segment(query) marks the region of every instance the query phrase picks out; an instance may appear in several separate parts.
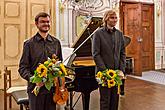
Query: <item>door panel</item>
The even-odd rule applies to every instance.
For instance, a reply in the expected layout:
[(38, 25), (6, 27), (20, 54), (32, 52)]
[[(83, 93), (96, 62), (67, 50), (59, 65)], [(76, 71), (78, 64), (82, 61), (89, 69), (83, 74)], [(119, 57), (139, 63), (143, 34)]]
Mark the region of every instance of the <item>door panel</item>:
[(142, 5), (142, 71), (144, 71), (154, 69), (154, 40), (153, 25), (154, 18), (153, 17), (153, 6), (151, 5)]
[(139, 41), (141, 35), (140, 28), (140, 15), (141, 17), (140, 9), (140, 7), (141, 9), (140, 4), (123, 4), (124, 13), (123, 18), (123, 22), (124, 20), (123, 24), (124, 28), (123, 26), (124, 32), (122, 32), (126, 35), (130, 36), (131, 40), (131, 42), (126, 49), (127, 56), (135, 58), (134, 59), (134, 73), (136, 74), (141, 73), (142, 69), (140, 65), (141, 65), (141, 61), (138, 59), (142, 59), (140, 58), (141, 50), (140, 52), (141, 47), (141, 43)]
[(19, 55), (20, 57), (21, 51), (23, 49), (21, 49), (23, 41), (23, 40), (25, 37), (25, 10), (24, 8), (25, 0), (12, 0), (8, 1), (4, 1), (3, 8), (3, 13), (4, 11), (3, 18), (3, 29), (2, 27), (4, 33), (3, 34), (3, 54), (3, 59), (2, 59), (4, 63), (3, 64), (4, 67), (9, 67), (12, 71), (12, 79), (17, 79), (19, 76), (17, 71), (18, 65)]
[[(23, 42), (23, 41), (25, 38), (25, 7), (25, 0), (1, 0), (0, 3), (0, 22), (1, 20), (0, 26), (0, 30), (1, 34), (0, 39), (1, 39), (0, 52), (1, 57), (0, 58), (1, 63), (0, 66), (0, 71), (2, 72), (1, 76), (3, 76), (4, 70), (5, 67), (9, 67), (7, 68), (11, 69), (12, 73), (11, 75), (13, 80), (15, 80), (19, 78), (19, 75), (17, 71), (18, 69), (18, 62), (22, 49), (21, 49)], [(3, 87), (3, 83), (0, 83), (0, 88), (2, 88)]]
[(27, 37), (29, 38), (33, 36), (37, 31), (37, 28), (36, 28), (34, 20), (37, 13), (42, 12), (42, 11), (50, 13), (48, 12), (50, 11), (49, 8), (50, 10), (49, 5), (49, 0), (27, 0), (27, 5), (28, 3), (27, 8), (27, 13), (28, 11), (27, 16), (28, 16), (27, 21), (27, 27), (28, 25), (27, 30)]

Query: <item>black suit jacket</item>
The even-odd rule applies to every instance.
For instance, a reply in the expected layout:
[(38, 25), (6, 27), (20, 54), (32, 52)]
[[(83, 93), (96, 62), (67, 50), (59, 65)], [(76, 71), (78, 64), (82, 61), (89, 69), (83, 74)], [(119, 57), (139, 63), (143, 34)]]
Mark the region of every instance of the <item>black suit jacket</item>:
[(98, 32), (97, 30), (93, 36), (92, 47), (92, 54), (97, 67), (96, 70), (97, 72), (100, 71), (107, 69), (114, 69), (114, 70), (118, 69), (124, 72), (125, 72), (126, 59), (125, 50), (124, 41), (124, 37), (122, 33), (122, 32), (115, 28), (111, 31), (106, 27), (103, 27), (98, 30)]

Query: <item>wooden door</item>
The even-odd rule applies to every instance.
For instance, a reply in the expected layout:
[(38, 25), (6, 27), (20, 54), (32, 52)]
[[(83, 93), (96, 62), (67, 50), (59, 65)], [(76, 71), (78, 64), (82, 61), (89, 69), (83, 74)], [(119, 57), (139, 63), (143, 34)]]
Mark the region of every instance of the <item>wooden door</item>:
[[(43, 11), (47, 12), (51, 14), (52, 20), (55, 16), (55, 0), (0, 0), (0, 33), (1, 31), (0, 40), (0, 62), (1, 60), (0, 67), (0, 81), (3, 75), (4, 69), (6, 67), (8, 67), (12, 72), (12, 79), (19, 83), (20, 84), (18, 85), (23, 84), (19, 82), (22, 81), (18, 73), (18, 65), (20, 58), (20, 57), (22, 54), (22, 50), (23, 44), (25, 39), (30, 38), (36, 31), (37, 30), (34, 24), (34, 18), (37, 13), (41, 11)], [(0, 88), (4, 87), (3, 86), (3, 83), (0, 83)], [(55, 28), (54, 28), (50, 30), (52, 31), (50, 32), (54, 32)], [(55, 26), (54, 22), (52, 25)], [(53, 9), (52, 10), (52, 11), (49, 10)]]
[(142, 73), (142, 71), (155, 69), (154, 68), (154, 42), (153, 20), (153, 6), (151, 5), (144, 5), (140, 3), (121, 3), (121, 7), (120, 14), (122, 19), (121, 20), (121, 26), (124, 34), (130, 36), (131, 40), (131, 42), (126, 49), (126, 52), (127, 56), (135, 58), (134, 59), (134, 74), (137, 75), (141, 75)]
[[(12, 79), (16, 80), (17, 78), (18, 80), (19, 75), (17, 71), (18, 69), (18, 61), (22, 50), (21, 48), (26, 35), (25, 34), (25, 27), (26, 27), (25, 23), (26, 19), (25, 12), (26, 12), (24, 7), (25, 7), (26, 0), (0, 0), (0, 33), (1, 31), (0, 38), (0, 64), (1, 78), (3, 78), (4, 69), (5, 67), (9, 67), (12, 71)], [(0, 87), (1, 89), (3, 86), (2, 79), (0, 79), (1, 80)]]

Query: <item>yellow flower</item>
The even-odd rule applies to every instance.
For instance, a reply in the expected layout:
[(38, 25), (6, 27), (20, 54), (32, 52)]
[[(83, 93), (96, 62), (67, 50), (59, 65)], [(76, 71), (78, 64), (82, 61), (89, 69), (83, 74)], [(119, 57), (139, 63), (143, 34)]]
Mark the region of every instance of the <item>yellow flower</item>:
[(67, 72), (65, 66), (61, 63), (60, 62), (60, 67), (63, 73), (64, 72), (66, 76), (67, 74)]
[[(35, 74), (31, 77), (30, 78), (30, 82), (34, 83), (38, 83), (42, 82), (45, 85), (46, 89), (50, 91), (51, 88), (54, 84), (55, 83), (51, 80), (54, 79), (58, 77), (65, 77), (63, 76), (67, 75), (67, 71), (65, 67), (62, 63), (61, 64), (58, 58), (57, 60), (57, 56), (53, 55), (52, 56), (53, 59), (50, 59), (48, 56), (48, 60), (41, 64), (39, 64), (39, 65), (34, 72)], [(39, 86), (36, 86), (33, 90), (32, 92), (37, 96), (39, 92), (40, 88)]]
[(56, 64), (55, 63), (58, 61), (56, 59), (52, 59), (52, 63)]
[(103, 82), (102, 86), (105, 87), (106, 86)]
[(99, 84), (104, 87), (110, 88), (114, 86), (118, 86), (116, 85), (120, 86), (121, 84), (122, 83), (120, 78), (119, 77), (118, 73), (117, 72), (119, 71), (115, 70), (117, 71), (111, 69), (107, 69), (103, 71), (99, 71), (96, 75), (96, 79), (98, 83)]
[(116, 72), (113, 70), (111, 69), (107, 71), (107, 75), (111, 75), (109, 76), (112, 78), (116, 77)]
[(39, 77), (47, 77), (47, 68), (43, 65), (45, 64), (41, 64), (37, 67), (36, 71), (37, 71)]
[(49, 61), (45, 61), (44, 64), (47, 65), (49, 64)]
[(50, 67), (54, 64), (52, 63), (53, 62), (49, 63), (48, 67)]
[(60, 71), (58, 72), (61, 77), (62, 73), (62, 72)]
[(112, 79), (113, 80), (107, 80), (108, 88), (110, 88), (114, 86), (115, 86), (116, 82)]
[(99, 71), (96, 76), (97, 78), (101, 78), (103, 76), (102, 72)]

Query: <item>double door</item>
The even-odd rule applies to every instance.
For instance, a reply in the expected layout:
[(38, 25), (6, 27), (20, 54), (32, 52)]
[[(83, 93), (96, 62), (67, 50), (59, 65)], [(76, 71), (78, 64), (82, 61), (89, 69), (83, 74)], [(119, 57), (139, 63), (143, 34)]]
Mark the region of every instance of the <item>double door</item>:
[(152, 70), (154, 69), (155, 62), (154, 59), (154, 6), (153, 4), (135, 3), (121, 2), (120, 5), (120, 18), (121, 28), (124, 34), (125, 35), (129, 36), (131, 38), (131, 42), (126, 48), (126, 54), (128, 57), (132, 57), (134, 60), (134, 72), (133, 74), (140, 76), (141, 76), (143, 71)]

